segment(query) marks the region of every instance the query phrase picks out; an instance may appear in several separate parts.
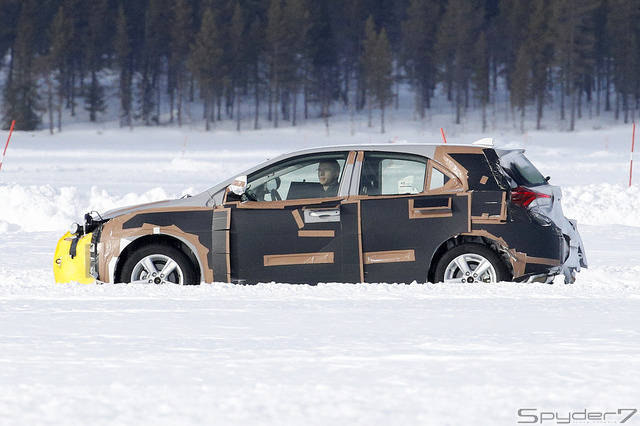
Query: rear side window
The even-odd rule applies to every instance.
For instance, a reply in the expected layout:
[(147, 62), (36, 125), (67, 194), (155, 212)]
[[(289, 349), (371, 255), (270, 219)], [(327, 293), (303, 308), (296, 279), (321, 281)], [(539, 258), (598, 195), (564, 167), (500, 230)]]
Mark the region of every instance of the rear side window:
[(500, 159), (500, 164), (506, 172), (515, 182), (519, 186), (533, 186), (546, 184), (546, 179), (528, 159), (524, 155), (521, 151), (514, 151), (503, 155)]
[(406, 154), (390, 153), (365, 153), (361, 177), (359, 195), (388, 195), (415, 194), (423, 192), (424, 188), (426, 172), (426, 158)]

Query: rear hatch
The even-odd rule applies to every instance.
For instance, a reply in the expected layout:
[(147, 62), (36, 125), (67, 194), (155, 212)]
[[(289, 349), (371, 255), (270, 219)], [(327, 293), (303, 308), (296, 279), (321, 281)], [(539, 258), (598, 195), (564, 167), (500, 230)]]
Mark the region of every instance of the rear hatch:
[(568, 219), (564, 216), (561, 203), (562, 192), (560, 187), (549, 184), (549, 178), (545, 178), (538, 170), (526, 157), (523, 150), (496, 150), (500, 160), (500, 164), (506, 175), (511, 185), (511, 202), (528, 209), (532, 215), (545, 222), (552, 223), (561, 230), (566, 240), (565, 260), (561, 270), (565, 275), (565, 281), (574, 282), (575, 274), (582, 267), (588, 267), (583, 243), (578, 231), (576, 221)]

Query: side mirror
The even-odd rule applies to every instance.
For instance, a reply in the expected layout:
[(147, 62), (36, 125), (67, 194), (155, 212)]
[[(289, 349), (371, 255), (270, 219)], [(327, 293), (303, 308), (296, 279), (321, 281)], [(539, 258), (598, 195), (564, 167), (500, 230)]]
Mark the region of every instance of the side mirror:
[(235, 194), (239, 196), (241, 196), (245, 194), (247, 187), (247, 177), (246, 175), (244, 176), (240, 176), (234, 179), (234, 180), (227, 188), (228, 192), (234, 193)]

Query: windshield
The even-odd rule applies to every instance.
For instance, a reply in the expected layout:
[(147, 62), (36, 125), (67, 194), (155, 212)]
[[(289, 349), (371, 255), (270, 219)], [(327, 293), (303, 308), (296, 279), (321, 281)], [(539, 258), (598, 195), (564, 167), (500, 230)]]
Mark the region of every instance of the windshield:
[(500, 159), (500, 163), (509, 176), (513, 179), (518, 186), (533, 186), (546, 184), (547, 180), (545, 178), (537, 169), (524, 155), (521, 151), (513, 151), (503, 155)]

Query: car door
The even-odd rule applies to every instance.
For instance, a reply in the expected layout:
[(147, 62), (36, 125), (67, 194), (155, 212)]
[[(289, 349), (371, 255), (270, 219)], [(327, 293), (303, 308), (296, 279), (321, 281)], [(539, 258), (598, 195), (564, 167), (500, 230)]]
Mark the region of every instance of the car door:
[[(355, 154), (343, 151), (303, 155), (287, 159), (249, 175), (247, 179), (247, 199), (241, 200), (227, 195), (221, 220), (228, 219), (229, 239), (229, 277), (231, 281), (248, 283), (265, 282), (306, 283), (356, 281), (359, 276), (359, 263), (357, 247), (357, 209), (349, 205), (343, 205), (352, 171)], [(323, 186), (321, 182), (326, 169), (337, 168), (337, 182)]]
[(450, 237), (469, 230), (469, 201), (456, 178), (451, 174), (445, 173), (441, 166), (436, 167), (433, 161), (418, 155), (398, 153), (367, 152), (357, 157), (362, 160), (358, 192), (361, 213), (363, 277), (366, 282), (426, 282), (430, 263), (437, 248)]

